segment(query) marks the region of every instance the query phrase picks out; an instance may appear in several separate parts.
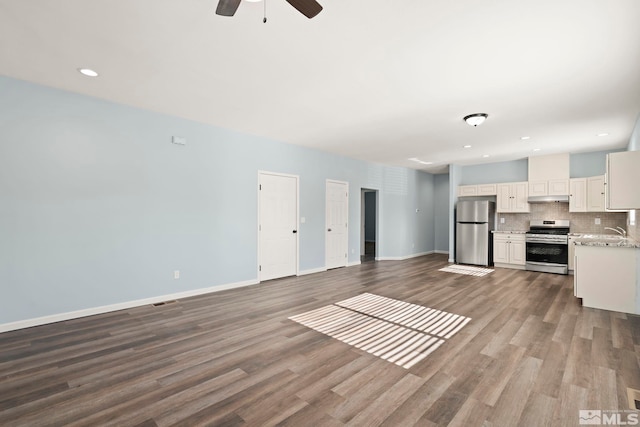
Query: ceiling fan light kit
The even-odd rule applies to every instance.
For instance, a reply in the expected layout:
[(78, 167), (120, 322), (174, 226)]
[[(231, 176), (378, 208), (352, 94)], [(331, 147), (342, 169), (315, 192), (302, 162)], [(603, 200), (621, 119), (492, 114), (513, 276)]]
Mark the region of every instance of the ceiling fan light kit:
[(481, 124), (487, 119), (488, 115), (489, 114), (483, 113), (476, 113), (465, 116), (463, 120), (471, 126), (472, 126), (476, 127)]

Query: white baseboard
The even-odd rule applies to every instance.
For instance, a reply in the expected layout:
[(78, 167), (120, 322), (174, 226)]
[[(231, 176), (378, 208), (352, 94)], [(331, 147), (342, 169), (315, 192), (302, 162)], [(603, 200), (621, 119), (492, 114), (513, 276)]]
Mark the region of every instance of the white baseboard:
[(436, 251), (432, 251), (436, 254), (441, 254), (448, 255), (449, 253), (449, 251), (435, 250)]
[(376, 260), (384, 261), (385, 260), (389, 260), (398, 261), (405, 260), (418, 257), (435, 253), (435, 251), (426, 251), (428, 252), (424, 252), (398, 257), (377, 257)]
[(302, 276), (305, 275), (328, 271), (327, 270), (325, 267), (321, 267), (319, 268), (311, 269), (300, 271), (298, 272), (298, 276)]
[(361, 264), (361, 261), (359, 260), (351, 262), (349, 262), (347, 263), (347, 267), (349, 267), (359, 265)]
[(3, 324), (0, 324), (0, 333), (57, 322), (110, 312), (162, 302), (195, 296), (220, 291), (253, 285), (258, 284), (258, 279), (245, 281), (204, 288), (160, 296), (97, 307), (35, 318)]
[(451, 258), (449, 258), (448, 261), (450, 263), (455, 263), (455, 259)]

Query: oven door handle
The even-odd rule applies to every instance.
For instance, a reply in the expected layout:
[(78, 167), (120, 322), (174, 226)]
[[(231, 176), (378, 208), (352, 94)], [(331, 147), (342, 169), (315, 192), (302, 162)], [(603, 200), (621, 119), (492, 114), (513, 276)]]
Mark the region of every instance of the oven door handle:
[(568, 243), (566, 240), (560, 241), (547, 240), (543, 239), (527, 238), (524, 243), (535, 243), (550, 244), (554, 244), (567, 245)]

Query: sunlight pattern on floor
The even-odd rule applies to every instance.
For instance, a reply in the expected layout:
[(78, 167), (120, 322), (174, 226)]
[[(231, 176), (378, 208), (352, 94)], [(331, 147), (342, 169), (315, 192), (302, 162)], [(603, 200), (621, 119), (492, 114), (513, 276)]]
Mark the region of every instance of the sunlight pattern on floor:
[(477, 267), (462, 265), (453, 264), (443, 268), (439, 269), (439, 271), (454, 273), (467, 275), (478, 276), (484, 276), (494, 271), (493, 269)]
[(470, 318), (372, 294), (366, 293), (349, 299), (305, 313), (290, 317), (289, 319), (407, 369), (424, 359), (469, 322)]

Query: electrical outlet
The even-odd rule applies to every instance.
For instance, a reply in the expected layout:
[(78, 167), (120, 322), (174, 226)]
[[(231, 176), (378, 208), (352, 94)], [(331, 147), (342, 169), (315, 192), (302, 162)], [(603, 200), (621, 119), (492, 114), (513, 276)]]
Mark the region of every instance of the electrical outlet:
[(175, 270), (174, 273), (174, 279), (179, 279), (180, 277), (180, 272), (179, 270)]
[(503, 224), (505, 223), (505, 218), (503, 217), (500, 218), (500, 223)]
[(601, 219), (599, 218), (595, 218), (594, 223), (595, 221), (595, 225), (600, 225), (601, 223)]

